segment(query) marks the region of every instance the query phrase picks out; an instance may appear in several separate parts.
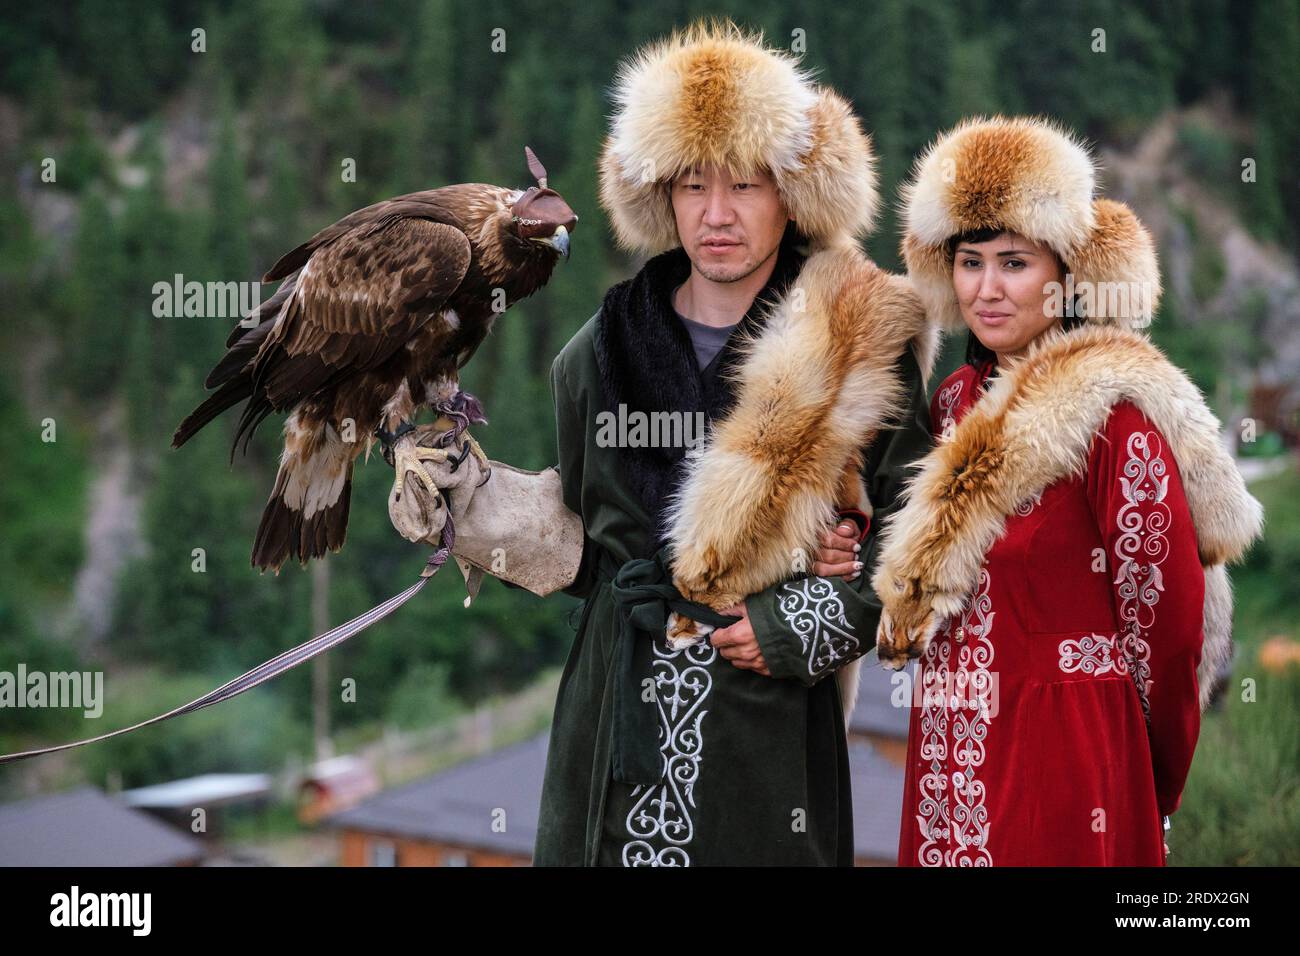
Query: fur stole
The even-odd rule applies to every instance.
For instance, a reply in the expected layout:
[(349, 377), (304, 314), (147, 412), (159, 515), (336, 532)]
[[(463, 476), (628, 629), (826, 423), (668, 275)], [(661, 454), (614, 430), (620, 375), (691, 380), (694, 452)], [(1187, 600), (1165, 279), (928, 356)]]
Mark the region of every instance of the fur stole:
[[(842, 507), (873, 511), (862, 483), (863, 452), (880, 432), (905, 417), (907, 399), (897, 362), (910, 344), (926, 377), (933, 364), (938, 335), (906, 278), (881, 271), (851, 243), (819, 250), (809, 257), (795, 282), (772, 310), (761, 334), (740, 342), (743, 359), (735, 374), (737, 401), (729, 415), (715, 424), (707, 441), (686, 456), (684, 479), (669, 508), (669, 527), (674, 556), (674, 583), (683, 596), (720, 610), (790, 577), (811, 563), (820, 532), (829, 528)], [(704, 631), (678, 619), (669, 630), (675, 642), (698, 638)], [(850, 706), (857, 668), (850, 665), (847, 681), (846, 706)]]
[(1192, 382), (1141, 334), (1113, 327), (1087, 326), (1047, 335), (1001, 375), (958, 424), (951, 435), (920, 462), (918, 474), (908, 482), (908, 500), (884, 532), (879, 563), (871, 581), (885, 608), (876, 642), (882, 661), (901, 667), (908, 657), (919, 656), (947, 617), (958, 613), (974, 588), (987, 551), (1001, 535), (1016, 505), (1062, 478), (1084, 473), (1092, 442), (1117, 402), (1132, 401), (1163, 433), (1180, 471), (1205, 571), (1204, 646), (1198, 678), (1204, 707), (1214, 678), (1231, 656), (1231, 591), (1224, 564), (1238, 560), (1262, 530), (1262, 507), (1250, 493), (1220, 437), (1219, 423)]

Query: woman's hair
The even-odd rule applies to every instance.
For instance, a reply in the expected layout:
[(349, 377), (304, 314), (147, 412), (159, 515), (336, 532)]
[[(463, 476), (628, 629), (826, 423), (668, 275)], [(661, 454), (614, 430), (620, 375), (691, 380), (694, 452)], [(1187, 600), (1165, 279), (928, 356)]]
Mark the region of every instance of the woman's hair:
[[(1009, 231), (999, 227), (985, 227), (955, 235), (947, 241), (946, 250), (949, 262), (954, 262), (956, 248), (963, 243), (978, 244), (991, 241)], [(965, 357), (966, 363), (977, 367), (996, 362), (996, 354), (981, 343), (973, 331), (968, 330)], [(1085, 318), (1075, 309), (1070, 309), (1062, 319), (1062, 328), (1067, 331), (1075, 329), (1084, 324)]]

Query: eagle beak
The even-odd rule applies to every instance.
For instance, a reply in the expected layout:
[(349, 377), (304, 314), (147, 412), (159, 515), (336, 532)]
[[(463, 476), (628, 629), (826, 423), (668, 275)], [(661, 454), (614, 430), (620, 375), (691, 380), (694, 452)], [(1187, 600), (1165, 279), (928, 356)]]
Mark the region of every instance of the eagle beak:
[(536, 240), (553, 248), (559, 252), (561, 256), (567, 260), (569, 256), (570, 244), (569, 234), (568, 229), (561, 224), (551, 236), (540, 238)]

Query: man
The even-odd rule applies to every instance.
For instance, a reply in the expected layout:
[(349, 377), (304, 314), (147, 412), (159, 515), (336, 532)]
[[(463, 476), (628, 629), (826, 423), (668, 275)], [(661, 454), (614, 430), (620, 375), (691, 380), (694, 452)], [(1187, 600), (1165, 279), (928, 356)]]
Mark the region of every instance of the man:
[[(873, 644), (881, 605), (866, 582), (879, 530), (894, 509), (907, 464), (930, 447), (924, 381), (933, 359), (933, 331), (911, 289), (866, 261), (852, 241), (870, 222), (877, 198), (869, 142), (844, 100), (813, 85), (789, 58), (728, 26), (696, 27), (644, 51), (621, 73), (616, 117), (601, 162), (601, 199), (623, 246), (653, 255), (636, 276), (610, 289), (600, 308), (558, 355), (551, 368), (559, 449), (558, 492), (539, 477), (535, 492), (492, 492), (498, 466), (467, 507), (452, 505), (459, 540), (484, 555), (496, 544), (528, 563), (518, 543), (486, 532), (488, 505), (534, 516), (565, 509), (581, 517), (581, 551), (547, 544), (547, 566), (564, 568), (564, 592), (587, 599), (557, 694), (534, 860), (538, 865), (852, 864), (853, 848), (845, 717), (851, 702), (829, 676), (849, 670)], [(689, 422), (699, 414), (709, 424), (706, 443), (611, 440), (611, 420)], [(718, 611), (735, 620), (696, 643), (672, 647), (660, 623), (670, 602), (698, 621)], [(837, 512), (857, 518), (838, 537), (846, 562), (807, 573), (804, 558)], [(761, 581), (731, 601), (709, 582)], [(682, 604), (663, 567), (671, 562), (673, 580), (703, 603)], [(775, 434), (775, 441), (753, 439), (754, 429)], [(508, 490), (522, 473), (502, 472)], [(818, 361), (797, 358), (816, 345)]]

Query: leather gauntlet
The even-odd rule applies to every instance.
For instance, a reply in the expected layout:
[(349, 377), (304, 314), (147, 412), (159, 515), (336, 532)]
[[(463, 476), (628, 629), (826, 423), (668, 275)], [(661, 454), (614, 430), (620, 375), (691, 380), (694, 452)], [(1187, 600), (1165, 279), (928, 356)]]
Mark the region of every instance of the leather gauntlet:
[(396, 477), (389, 498), (389, 514), (394, 527), (408, 540), (439, 546), (444, 527), (450, 519), (455, 540), (450, 549), (465, 577), (469, 594), (465, 605), (476, 595), (484, 572), (544, 597), (571, 584), (577, 576), (584, 548), (584, 531), (581, 518), (564, 505), (558, 470), (528, 471), (486, 458), (467, 434), (462, 434), (460, 451), (446, 450), (444, 460), (433, 447), (434, 437), (444, 430), (433, 425), (422, 425), (394, 443)]

